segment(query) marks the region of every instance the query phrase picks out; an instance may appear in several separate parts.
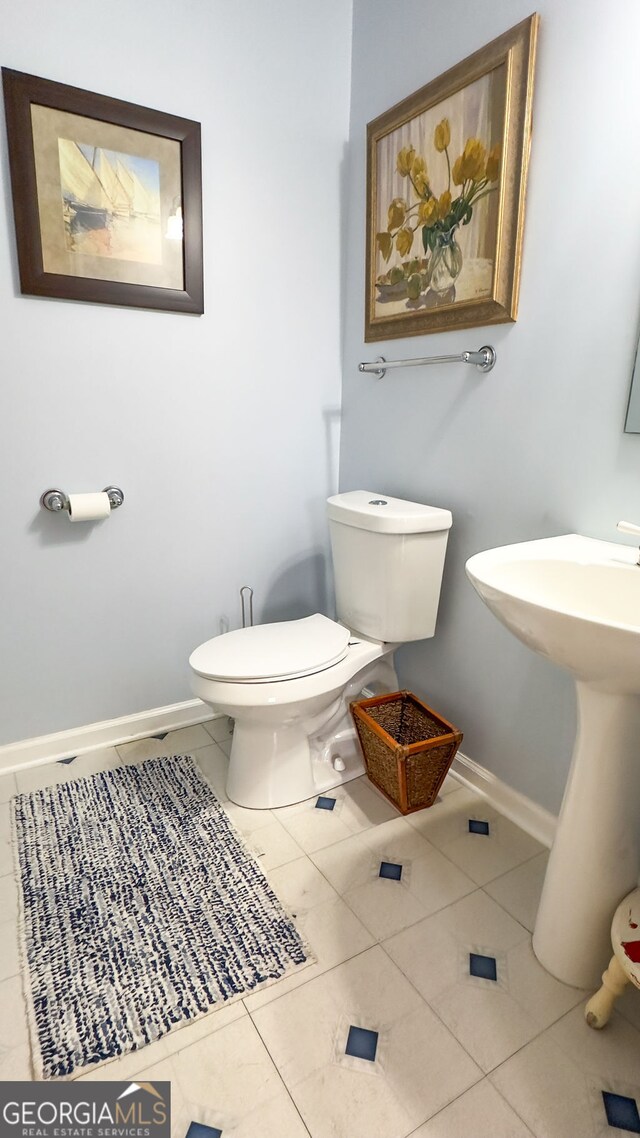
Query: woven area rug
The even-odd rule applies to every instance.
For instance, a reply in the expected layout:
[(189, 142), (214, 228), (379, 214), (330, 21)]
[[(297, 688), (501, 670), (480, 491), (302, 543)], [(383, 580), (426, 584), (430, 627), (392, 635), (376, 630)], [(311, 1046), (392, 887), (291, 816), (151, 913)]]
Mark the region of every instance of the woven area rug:
[(309, 951), (191, 757), (175, 756), (121, 768), (13, 798), (13, 831), (21, 893), (22, 962), (36, 1078), (68, 1078), (80, 1069), (131, 1052), (208, 1012), (216, 1005), (253, 990), (309, 962)]

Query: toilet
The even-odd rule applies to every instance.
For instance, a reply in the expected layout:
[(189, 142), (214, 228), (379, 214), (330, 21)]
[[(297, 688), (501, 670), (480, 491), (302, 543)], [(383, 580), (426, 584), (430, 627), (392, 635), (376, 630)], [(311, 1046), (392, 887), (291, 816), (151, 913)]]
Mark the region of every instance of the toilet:
[(281, 807), (309, 799), (363, 774), (364, 767), (349, 709), (350, 701), (398, 689), (393, 653), (403, 643), (434, 636), (447, 541), (452, 519), (450, 511), (367, 491), (352, 491), (329, 497), (327, 507), (334, 573), (337, 621), (318, 613), (295, 620), (247, 627), (219, 635), (196, 648), (189, 658), (192, 692), (215, 711), (233, 717), (234, 727), (227, 785), (228, 799), (241, 806), (258, 809)]

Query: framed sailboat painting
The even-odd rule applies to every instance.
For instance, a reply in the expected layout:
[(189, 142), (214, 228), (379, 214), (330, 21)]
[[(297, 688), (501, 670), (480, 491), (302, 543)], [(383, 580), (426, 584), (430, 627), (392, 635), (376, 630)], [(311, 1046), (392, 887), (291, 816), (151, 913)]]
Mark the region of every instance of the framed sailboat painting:
[(9, 69), (2, 70), (21, 293), (34, 295), (189, 313), (203, 313), (202, 205), (200, 123)]

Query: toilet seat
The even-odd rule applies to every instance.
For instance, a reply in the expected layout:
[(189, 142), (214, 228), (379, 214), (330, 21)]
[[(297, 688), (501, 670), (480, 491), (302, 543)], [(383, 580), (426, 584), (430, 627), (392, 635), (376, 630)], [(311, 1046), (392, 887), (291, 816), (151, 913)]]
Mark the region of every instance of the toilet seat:
[(242, 684), (264, 683), (304, 677), (328, 669), (345, 658), (349, 649), (350, 631), (346, 627), (320, 614), (295, 620), (248, 627), (223, 634), (203, 644), (192, 653), (189, 662), (193, 670), (205, 679)]

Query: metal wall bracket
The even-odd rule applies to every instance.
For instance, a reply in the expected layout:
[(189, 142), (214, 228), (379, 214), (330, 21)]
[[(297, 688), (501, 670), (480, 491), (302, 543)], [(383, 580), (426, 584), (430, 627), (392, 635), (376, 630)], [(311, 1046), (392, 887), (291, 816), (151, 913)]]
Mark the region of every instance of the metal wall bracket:
[[(69, 510), (69, 497), (63, 490), (53, 488), (48, 490), (43, 493), (40, 499), (40, 505), (49, 511), (56, 513)], [(105, 488), (102, 492), (107, 494), (109, 499), (111, 510), (116, 509), (124, 503), (124, 494), (120, 488), (110, 486)]]

